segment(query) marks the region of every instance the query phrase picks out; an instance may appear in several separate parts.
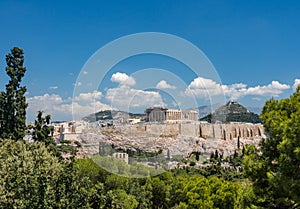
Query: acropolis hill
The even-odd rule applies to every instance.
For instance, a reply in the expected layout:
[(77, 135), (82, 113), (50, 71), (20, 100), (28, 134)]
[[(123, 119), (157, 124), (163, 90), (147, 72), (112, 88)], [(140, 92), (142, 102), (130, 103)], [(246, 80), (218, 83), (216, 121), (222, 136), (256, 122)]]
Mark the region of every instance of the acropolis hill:
[[(99, 147), (102, 144), (112, 145), (114, 149), (132, 153), (144, 152), (149, 153), (155, 153), (161, 150), (166, 153), (168, 149), (171, 155), (187, 156), (191, 153), (198, 152), (205, 156), (209, 156), (211, 152), (217, 150), (225, 156), (232, 155), (237, 147), (238, 138), (242, 147), (246, 144), (257, 144), (261, 139), (265, 137), (263, 125), (259, 124), (245, 123), (241, 122), (219, 123), (212, 124), (207, 122), (201, 122), (194, 120), (194, 111), (185, 111), (186, 117), (190, 120), (178, 120), (179, 111), (172, 110), (171, 113), (177, 115), (177, 120), (167, 120), (161, 116), (155, 113), (161, 121), (140, 122), (135, 124), (129, 122), (125, 122), (122, 116), (122, 123), (114, 123), (113, 124), (103, 122), (99, 125), (90, 126), (86, 121), (83, 125), (72, 123), (67, 125), (62, 129), (65, 131), (58, 136), (66, 140), (77, 141), (82, 145), (81, 152), (82, 155), (90, 155), (99, 153)], [(151, 116), (148, 111), (148, 116)]]
[[(181, 123), (177, 124), (144, 124), (122, 125), (111, 127), (107, 127), (83, 129), (81, 133), (77, 135), (76, 140), (82, 144), (82, 151), (87, 155), (99, 153), (99, 144), (102, 143), (113, 145), (115, 149), (134, 152), (138, 150), (150, 153), (158, 152), (160, 150), (166, 151), (168, 148), (172, 155), (179, 155), (186, 156), (193, 152), (198, 151), (203, 154), (208, 155), (216, 150), (218, 150), (226, 156), (232, 154), (236, 148), (238, 137), (240, 138), (241, 146), (248, 144), (257, 144), (264, 135), (264, 130), (261, 124), (256, 124), (235, 123), (227, 124), (190, 124)], [(70, 139), (67, 133), (64, 139)]]

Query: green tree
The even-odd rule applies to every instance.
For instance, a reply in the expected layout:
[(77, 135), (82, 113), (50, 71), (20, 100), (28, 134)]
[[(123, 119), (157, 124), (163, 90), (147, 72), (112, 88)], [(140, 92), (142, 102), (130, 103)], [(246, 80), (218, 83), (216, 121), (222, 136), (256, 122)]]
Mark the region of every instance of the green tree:
[(53, 138), (52, 139), (53, 131), (53, 127), (50, 126), (50, 122), (51, 116), (49, 115), (43, 117), (43, 113), (42, 111), (38, 111), (37, 119), (35, 120), (34, 125), (33, 127), (29, 127), (33, 129), (32, 138), (35, 142), (44, 142), (45, 144), (55, 155), (60, 157), (61, 156), (59, 152), (58, 151), (56, 144)]
[(112, 190), (108, 191), (107, 195), (107, 199), (105, 207), (102, 208), (124, 209), (135, 209), (138, 207), (138, 203), (134, 196), (126, 193), (125, 191), (121, 189), (116, 189), (118, 190)]
[[(98, 188), (92, 184), (88, 177), (80, 177), (76, 168), (74, 165), (74, 158), (71, 158), (69, 163), (62, 163), (62, 167), (63, 169), (59, 176), (59, 178), (54, 182), (56, 186), (55, 195), (55, 202), (56, 204), (54, 208), (64, 208), (68, 209), (79, 208), (90, 208), (89, 205), (92, 205), (91, 199), (99, 202), (100, 200), (96, 198), (94, 200), (95, 194), (95, 190), (99, 192), (102, 191), (101, 188)], [(102, 199), (103, 194), (99, 194)]]
[(35, 208), (39, 209), (48, 208), (68, 209), (79, 208), (99, 208), (99, 205), (105, 205), (107, 200), (105, 194), (102, 183), (92, 184), (88, 177), (83, 177), (79, 175), (76, 166), (74, 166), (73, 161), (66, 163), (62, 162), (58, 158), (53, 156), (46, 146), (41, 142), (32, 143), (22, 140), (17, 141), (9, 140), (4, 140), (0, 145), (0, 208), (6, 209), (11, 208)]
[(59, 179), (59, 177), (62, 172), (62, 167), (57, 158), (53, 157), (48, 151), (43, 143), (31, 143), (21, 140), (17, 142), (10, 140), (5, 140), (1, 143), (0, 150), (0, 208), (48, 208), (54, 205), (55, 200), (56, 188), (55, 182)]
[(88, 192), (87, 199), (88, 197), (88, 203), (86, 208), (99, 209), (106, 208), (108, 207), (105, 207), (107, 200), (108, 199), (106, 195), (106, 190), (105, 192), (103, 183), (99, 182), (92, 187), (90, 189)]
[(151, 192), (145, 183), (146, 179), (131, 179), (128, 190), (128, 193), (134, 196), (138, 202), (138, 209), (148, 209), (153, 208), (152, 205), (151, 198), (152, 200), (152, 194)]
[(202, 176), (194, 175), (195, 176), (190, 176), (187, 180), (185, 185), (183, 187), (179, 192), (179, 197), (181, 197), (180, 201), (184, 203), (189, 207), (186, 208), (213, 208), (213, 203), (208, 179)]
[(300, 197), (299, 193), (300, 189), (300, 177), (299, 173), (300, 163), (300, 87), (298, 87), (295, 93), (288, 98), (277, 101), (273, 99), (267, 101), (263, 109), (261, 117), (264, 123), (265, 129), (269, 136), (269, 137), (260, 143), (260, 148), (258, 149), (252, 146), (251, 147), (247, 147), (244, 159), (245, 170), (247, 174), (253, 182), (254, 187), (254, 191), (260, 198), (257, 204), (265, 208), (300, 208)]
[(154, 177), (147, 179), (146, 186), (148, 190), (152, 193), (150, 201), (152, 202), (152, 207), (155, 208), (168, 208), (170, 202), (169, 193), (171, 188), (169, 184), (168, 186), (165, 181), (162, 180), (158, 177)]
[(43, 115), (43, 112), (42, 111), (38, 111), (37, 119), (35, 120), (33, 129), (33, 133), (32, 137), (34, 141), (45, 142), (46, 145), (51, 144), (53, 140), (52, 138), (53, 130), (54, 129), (49, 126), (51, 117), (52, 116), (48, 115), (45, 117), (41, 116)]
[(77, 168), (79, 177), (82, 178), (87, 177), (93, 182), (91, 183), (97, 184), (98, 182), (102, 182), (102, 183), (106, 181), (108, 175), (112, 175), (104, 169), (93, 161), (91, 158), (79, 158), (81, 159), (76, 159), (74, 166)]
[(7, 56), (6, 54), (6, 72), (10, 79), (6, 87), (6, 91), (0, 93), (0, 138), (5, 139), (9, 139), (18, 140), (22, 139), (25, 135), (26, 127), (26, 110), (27, 106), (25, 94), (27, 90), (25, 86), (21, 86), (22, 79), (27, 69), (23, 66), (24, 60), (23, 50), (15, 46)]
[(129, 178), (128, 178), (121, 176), (113, 174), (108, 176), (107, 177), (105, 183), (105, 187), (106, 185), (107, 190), (112, 190), (121, 189), (126, 190), (128, 188), (129, 184)]

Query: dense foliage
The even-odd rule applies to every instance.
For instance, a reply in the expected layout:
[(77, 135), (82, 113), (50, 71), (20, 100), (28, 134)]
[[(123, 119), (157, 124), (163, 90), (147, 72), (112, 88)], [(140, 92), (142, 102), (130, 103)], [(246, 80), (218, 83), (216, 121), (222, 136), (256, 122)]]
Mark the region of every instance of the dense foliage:
[(261, 117), (264, 123), (264, 127), (269, 135), (267, 139), (261, 141), (260, 148), (259, 150), (254, 147), (248, 147), (247, 151), (247, 155), (244, 160), (246, 173), (254, 183), (254, 186), (256, 195), (260, 197), (258, 204), (265, 208), (300, 208), (300, 124), (300, 85), (295, 93), (289, 98), (280, 100), (280, 101), (272, 99), (266, 102)]
[(7, 56), (6, 54), (6, 61), (7, 65), (6, 68), (6, 72), (10, 79), (6, 87), (6, 91), (0, 92), (0, 138), (5, 138), (17, 140), (21, 139), (25, 136), (26, 126), (26, 109), (28, 105), (26, 102), (25, 92), (26, 94), (26, 87), (21, 85), (22, 77), (23, 79), (26, 69), (23, 65), (24, 63), (24, 59), (23, 50), (15, 46)]
[(49, 151), (43, 142), (30, 143), (20, 140), (16, 142), (11, 140), (4, 140), (0, 145), (0, 208), (126, 208), (130, 209), (139, 208), (230, 208), (243, 208), (249, 198), (248, 193), (252, 194), (247, 186), (248, 182), (232, 182), (213, 176), (207, 177), (194, 173), (189, 174), (184, 170), (164, 173), (158, 176), (150, 178), (128, 178), (112, 174), (104, 170), (92, 159), (79, 159), (70, 163), (62, 162)]

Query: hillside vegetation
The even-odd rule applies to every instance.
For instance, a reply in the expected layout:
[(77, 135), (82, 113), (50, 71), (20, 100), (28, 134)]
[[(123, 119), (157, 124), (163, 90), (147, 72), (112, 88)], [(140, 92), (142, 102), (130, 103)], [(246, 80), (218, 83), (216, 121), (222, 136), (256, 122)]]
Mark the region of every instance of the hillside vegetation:
[(257, 123), (258, 123), (262, 122), (258, 115), (249, 111), (249, 110), (240, 104), (236, 102), (229, 101), (227, 104), (222, 106), (217, 109), (212, 113), (200, 119), (202, 121), (207, 121), (211, 123), (222, 122), (222, 123), (233, 122)]

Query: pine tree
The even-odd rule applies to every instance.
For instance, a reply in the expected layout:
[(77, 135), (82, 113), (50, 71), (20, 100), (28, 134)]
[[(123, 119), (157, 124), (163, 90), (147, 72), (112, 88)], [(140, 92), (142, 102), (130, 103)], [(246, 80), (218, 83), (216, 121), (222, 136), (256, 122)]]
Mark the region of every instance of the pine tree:
[(299, 193), (300, 189), (300, 177), (299, 173), (300, 163), (300, 85), (297, 89), (289, 98), (279, 100), (271, 99), (266, 102), (261, 115), (264, 125), (264, 127), (269, 136), (268, 138), (262, 140), (259, 147), (248, 146), (244, 157), (245, 173), (253, 182), (254, 191), (260, 198), (259, 206), (266, 208), (300, 208), (300, 197)]
[(7, 65), (6, 68), (6, 72), (10, 79), (6, 87), (6, 91), (0, 93), (0, 138), (5, 139), (9, 139), (18, 140), (22, 139), (25, 135), (26, 127), (26, 110), (27, 106), (25, 94), (27, 90), (25, 86), (21, 86), (22, 79), (27, 69), (23, 66), (24, 60), (23, 50), (15, 46), (7, 56), (6, 54), (6, 61)]

